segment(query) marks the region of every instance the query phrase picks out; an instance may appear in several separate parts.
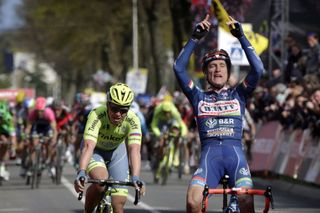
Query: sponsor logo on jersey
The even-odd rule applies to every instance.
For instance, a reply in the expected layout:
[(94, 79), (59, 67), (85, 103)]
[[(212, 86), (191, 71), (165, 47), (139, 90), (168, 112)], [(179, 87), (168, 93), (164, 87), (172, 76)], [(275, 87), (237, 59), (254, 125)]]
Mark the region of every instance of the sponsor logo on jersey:
[(241, 114), (240, 108), (240, 104), (238, 100), (235, 99), (233, 100), (219, 101), (212, 103), (201, 101), (198, 106), (199, 106), (199, 116), (206, 116), (210, 115), (217, 116), (231, 116), (229, 115), (236, 116), (240, 116)]
[(228, 97), (228, 92), (226, 91), (222, 91), (221, 93), (222, 99), (226, 100)]
[(219, 125), (232, 126), (234, 126), (234, 119), (232, 118), (226, 118), (222, 119), (218, 119), (218, 121)]
[(244, 168), (244, 167), (240, 169), (239, 172), (241, 174), (246, 176), (250, 175), (250, 172), (248, 168)]
[(102, 134), (100, 136), (103, 140), (114, 141), (118, 142), (123, 140), (124, 138), (124, 136), (120, 137), (116, 137), (112, 135), (108, 135)]
[(219, 128), (215, 129), (207, 131), (207, 137), (225, 136), (234, 136), (234, 130), (231, 128)]
[(210, 128), (214, 128), (217, 124), (217, 120), (212, 118), (211, 118), (207, 119), (207, 121), (205, 123), (206, 126)]
[(139, 126), (138, 126), (132, 118), (128, 118), (128, 116), (126, 119), (129, 123), (133, 130), (134, 129), (138, 129)]
[(94, 130), (96, 126), (99, 121), (99, 119), (94, 119), (88, 130), (94, 131), (92, 130)]
[(224, 118), (218, 119), (210, 118), (206, 120), (205, 125), (210, 128), (214, 128), (218, 123), (219, 126), (230, 127), (234, 127), (234, 119), (232, 118)]
[(98, 116), (98, 119), (100, 119), (104, 117), (106, 117), (106, 111), (101, 112)]

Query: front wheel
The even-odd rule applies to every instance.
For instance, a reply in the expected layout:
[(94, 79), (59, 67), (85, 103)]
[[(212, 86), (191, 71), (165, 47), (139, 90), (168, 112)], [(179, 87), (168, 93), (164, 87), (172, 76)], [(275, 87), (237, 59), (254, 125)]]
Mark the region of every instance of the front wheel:
[(63, 158), (64, 148), (61, 140), (59, 143), (58, 141), (57, 152), (56, 161), (55, 170), (56, 168), (55, 181), (57, 185), (61, 184), (61, 180), (63, 168), (63, 163), (64, 165)]
[(35, 153), (35, 158), (34, 162), (32, 166), (31, 184), (31, 189), (38, 188), (41, 180), (41, 174), (42, 170), (41, 165), (41, 148), (36, 148)]

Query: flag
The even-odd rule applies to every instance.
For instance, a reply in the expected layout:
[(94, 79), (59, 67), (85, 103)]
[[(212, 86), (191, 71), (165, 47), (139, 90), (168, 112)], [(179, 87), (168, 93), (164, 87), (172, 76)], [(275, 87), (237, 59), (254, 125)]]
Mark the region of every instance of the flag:
[[(245, 29), (243, 28), (244, 33), (251, 44), (254, 48), (257, 54), (260, 55), (263, 51), (267, 49), (268, 45), (268, 39), (262, 35), (254, 32), (253, 33), (252, 29)], [(225, 31), (230, 33), (230, 31), (228, 25), (226, 24), (230, 19), (229, 20), (229, 15), (219, 0), (212, 0), (212, 8), (215, 15), (219, 23), (219, 26), (225, 30)]]
[(221, 27), (228, 32), (229, 32), (229, 28), (227, 24), (226, 24), (229, 20), (229, 16), (228, 14), (219, 0), (212, 0), (212, 9), (219, 23), (220, 28)]

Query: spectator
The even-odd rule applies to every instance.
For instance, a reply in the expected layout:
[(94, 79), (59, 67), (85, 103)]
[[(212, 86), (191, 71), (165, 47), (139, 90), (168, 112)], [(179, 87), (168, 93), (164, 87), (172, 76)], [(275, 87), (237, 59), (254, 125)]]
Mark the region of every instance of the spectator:
[(307, 40), (310, 47), (309, 51), (307, 55), (306, 68), (306, 74), (316, 74), (318, 77), (320, 73), (320, 47), (319, 40), (318, 36), (314, 33), (309, 33), (307, 37)]
[(293, 44), (289, 49), (289, 55), (288, 62), (284, 75), (284, 79), (285, 83), (289, 83), (294, 80), (296, 80), (300, 81), (303, 77), (305, 75), (305, 71), (303, 65), (303, 56), (301, 48), (298, 44)]
[(266, 87), (269, 88), (270, 88), (276, 85), (277, 84), (282, 82), (282, 81), (281, 77), (282, 79), (281, 70), (278, 68), (276, 68), (272, 70), (271, 77), (266, 83)]

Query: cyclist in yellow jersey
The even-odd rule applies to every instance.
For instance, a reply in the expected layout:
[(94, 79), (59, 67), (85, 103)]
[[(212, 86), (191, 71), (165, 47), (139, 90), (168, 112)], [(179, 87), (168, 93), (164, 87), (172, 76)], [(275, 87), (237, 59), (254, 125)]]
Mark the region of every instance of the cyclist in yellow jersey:
[[(141, 139), (141, 128), (139, 119), (134, 112), (129, 109), (134, 98), (134, 93), (126, 84), (118, 83), (109, 88), (107, 95), (107, 102), (106, 106), (101, 106), (94, 109), (89, 113), (84, 133), (84, 143), (82, 153), (80, 158), (79, 167), (74, 185), (76, 192), (84, 191), (84, 183), (80, 180), (88, 176), (93, 179), (112, 179), (122, 181), (129, 181), (129, 168), (126, 147), (128, 147), (128, 154), (131, 167), (132, 182), (137, 183), (140, 179), (141, 157), (140, 153)], [(93, 184), (88, 187), (86, 194), (85, 207), (85, 212), (92, 212), (100, 200), (104, 188), (98, 184)], [(128, 191), (127, 187), (117, 186), (115, 191), (112, 195), (112, 205), (114, 213), (121, 213), (125, 204)], [(144, 185), (139, 193), (144, 194), (145, 189)]]

